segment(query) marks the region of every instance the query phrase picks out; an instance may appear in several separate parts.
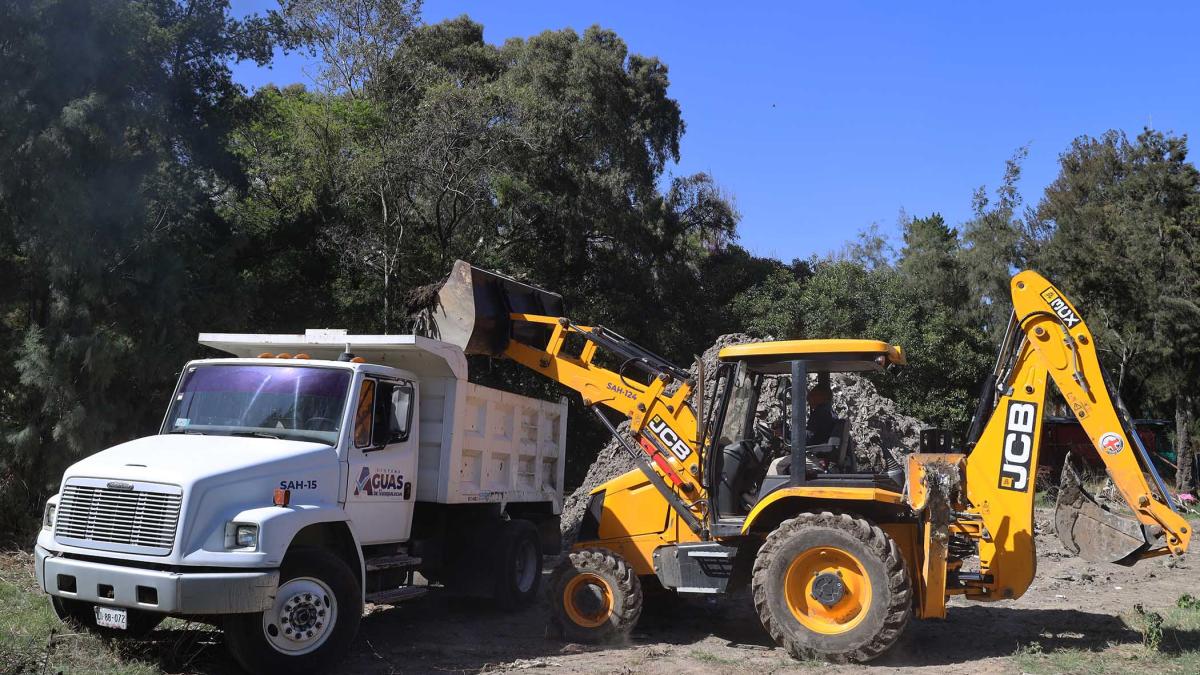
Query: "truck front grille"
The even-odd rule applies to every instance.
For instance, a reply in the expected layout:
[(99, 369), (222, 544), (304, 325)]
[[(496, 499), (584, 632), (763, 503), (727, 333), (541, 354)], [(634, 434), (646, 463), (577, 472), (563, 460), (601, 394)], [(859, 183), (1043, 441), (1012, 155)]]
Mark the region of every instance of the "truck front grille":
[(56, 542), (88, 548), (154, 555), (167, 555), (173, 547), (183, 493), (178, 487), (159, 484), (84, 478), (69, 479), (63, 490), (55, 518), (54, 530)]

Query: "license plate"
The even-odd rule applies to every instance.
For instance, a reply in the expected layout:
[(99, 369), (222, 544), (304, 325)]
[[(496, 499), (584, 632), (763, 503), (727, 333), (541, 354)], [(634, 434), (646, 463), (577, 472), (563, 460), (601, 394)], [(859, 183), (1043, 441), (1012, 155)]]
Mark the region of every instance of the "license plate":
[(95, 612), (96, 622), (98, 626), (116, 629), (126, 630), (128, 626), (128, 612), (125, 608), (95, 606)]

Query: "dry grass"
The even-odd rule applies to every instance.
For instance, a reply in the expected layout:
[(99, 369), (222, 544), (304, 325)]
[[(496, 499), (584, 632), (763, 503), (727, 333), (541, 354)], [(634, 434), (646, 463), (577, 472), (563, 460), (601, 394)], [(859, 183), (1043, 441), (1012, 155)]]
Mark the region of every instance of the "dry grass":
[[(1168, 674), (1193, 675), (1200, 672), (1200, 605), (1181, 599), (1177, 606), (1158, 612), (1130, 612), (1122, 615), (1122, 621), (1132, 629), (1143, 634), (1143, 643), (1111, 644), (1101, 651), (1086, 649), (1060, 649), (1045, 653), (1037, 643), (1017, 650), (1014, 658), (1023, 673), (1068, 673), (1074, 675), (1126, 675), (1132, 672), (1150, 672)], [(1154, 617), (1162, 617), (1160, 626)]]
[(206, 626), (170, 619), (145, 640), (112, 640), (72, 629), (58, 621), (51, 610), (46, 596), (38, 589), (33, 570), (33, 556), (26, 551), (0, 552), (0, 606), (5, 609), (0, 615), (0, 675), (60, 673), (120, 673), (134, 675), (158, 673), (227, 672), (232, 669), (217, 634)]

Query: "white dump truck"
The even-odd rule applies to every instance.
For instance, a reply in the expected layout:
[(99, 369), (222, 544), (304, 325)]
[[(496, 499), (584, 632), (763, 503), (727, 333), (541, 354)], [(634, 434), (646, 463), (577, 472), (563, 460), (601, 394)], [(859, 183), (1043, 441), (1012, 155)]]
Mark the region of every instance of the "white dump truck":
[(544, 554), (558, 553), (567, 414), (565, 401), (548, 402), (469, 383), (463, 350), (447, 343), (418, 336), (349, 335), (339, 330), (310, 330), (302, 335), (200, 334), (200, 343), (237, 357), (197, 360), (185, 365), (158, 433), (103, 450), (69, 467), (57, 495), (48, 501), (36, 551), (36, 575), (60, 619), (88, 628), (124, 635), (149, 631), (168, 615), (195, 618), (222, 626), (234, 657), (251, 672), (300, 672), (329, 669), (347, 649), (357, 631), (364, 603), (393, 604), (422, 594), (433, 585), (466, 594), (491, 596), (503, 606), (521, 606), (536, 596)]

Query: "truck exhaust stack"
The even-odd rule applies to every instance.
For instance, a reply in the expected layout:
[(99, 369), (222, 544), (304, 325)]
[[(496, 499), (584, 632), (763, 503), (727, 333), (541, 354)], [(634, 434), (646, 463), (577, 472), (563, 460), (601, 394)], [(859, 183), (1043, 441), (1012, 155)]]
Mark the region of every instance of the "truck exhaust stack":
[(427, 336), (460, 346), (467, 355), (501, 356), (511, 339), (526, 343), (544, 342), (549, 336), (549, 328), (543, 324), (515, 323), (509, 318), (513, 312), (555, 317), (563, 316), (563, 301), (560, 295), (526, 284), (504, 275), (475, 267), (459, 259), (437, 293), (436, 303), (421, 310), (429, 316), (425, 323)]

